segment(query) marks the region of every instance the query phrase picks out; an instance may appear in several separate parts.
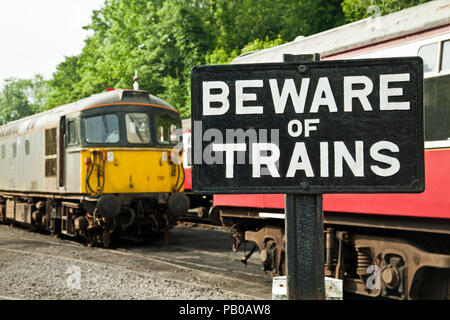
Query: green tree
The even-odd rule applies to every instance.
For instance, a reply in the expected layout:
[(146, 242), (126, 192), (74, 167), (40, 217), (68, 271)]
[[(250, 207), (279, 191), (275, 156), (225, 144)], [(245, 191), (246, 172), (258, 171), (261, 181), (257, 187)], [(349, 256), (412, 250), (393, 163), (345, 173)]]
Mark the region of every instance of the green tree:
[(64, 61), (58, 65), (52, 79), (48, 83), (49, 87), (48, 92), (48, 99), (46, 103), (46, 109), (72, 102), (82, 97), (81, 91), (79, 85), (81, 78), (79, 74), (80, 64), (79, 65), (80, 56), (69, 56), (71, 57), (66, 57)]
[(370, 5), (378, 5), (384, 14), (428, 1), (426, 0), (228, 0), (106, 0), (102, 9), (93, 11), (90, 24), (84, 28), (93, 33), (87, 40), (80, 55), (67, 57), (58, 65), (52, 79), (47, 82), (42, 79), (28, 80), (10, 79), (1, 93), (1, 121), (9, 121), (23, 115), (75, 101), (111, 87), (122, 88), (132, 88), (134, 71), (138, 70), (140, 88), (162, 98), (177, 108), (183, 117), (190, 117), (190, 70), (195, 65), (228, 63), (238, 55), (275, 46), (295, 39), (298, 35), (307, 36), (372, 15), (367, 10)]
[(132, 88), (134, 69), (138, 70), (140, 88), (159, 96), (178, 108), (185, 116), (189, 116), (190, 108), (186, 98), (189, 94), (190, 69), (193, 65), (205, 63), (205, 53), (214, 48), (208, 28), (205, 24), (205, 17), (209, 12), (209, 1), (155, 0), (151, 1), (137, 0), (108, 0), (100, 10), (94, 11), (91, 23), (85, 28), (93, 31), (93, 35), (87, 40), (81, 54), (76, 57), (69, 57), (59, 66), (52, 82), (52, 98), (49, 104), (54, 105), (65, 103), (103, 91), (108, 87)]
[(215, 0), (214, 23), (217, 30), (217, 48), (223, 48), (228, 52), (235, 50), (241, 50), (246, 44), (257, 39), (275, 39), (279, 36), (286, 41), (291, 41), (300, 35), (307, 36), (313, 34), (335, 27), (344, 23), (344, 18), (340, 4), (342, 0), (304, 0), (300, 1), (272, 0), (261, 0), (257, 1), (251, 0)]
[(164, 99), (179, 109), (183, 117), (190, 117), (190, 69), (195, 65), (210, 63), (227, 63), (236, 56), (250, 50), (256, 50), (279, 44), (284, 40), (290, 41), (299, 35), (308, 35), (336, 26), (344, 20), (339, 0), (304, 0), (300, 1), (288, 0), (153, 0), (105, 0), (104, 8), (94, 11), (89, 25), (84, 28), (92, 31), (92, 35), (86, 42), (81, 54), (67, 59), (59, 65), (50, 83), (51, 89), (47, 107), (51, 107), (76, 100), (104, 90), (108, 87), (132, 88), (134, 69), (138, 70), (140, 87)]
[(24, 79), (10, 78), (5, 80), (5, 84), (0, 92), (0, 124), (4, 124), (44, 110), (46, 104), (48, 85), (41, 75), (37, 75), (31, 79)]
[(240, 53), (241, 54), (249, 53), (249, 52), (266, 49), (271, 48), (287, 42), (283, 40), (279, 34), (276, 39), (272, 40), (270, 40), (268, 36), (266, 36), (265, 40), (256, 39), (256, 40), (250, 42), (243, 47)]
[(289, 27), (286, 31), (286, 33), (280, 32), (281, 37), (288, 41), (293, 41), (298, 35), (307, 36), (331, 29), (339, 26), (345, 24), (344, 15), (341, 6), (342, 0), (304, 0), (300, 1), (289, 1), (289, 6), (288, 11), (290, 14), (286, 16), (284, 23)]
[(286, 43), (279, 34), (276, 39), (272, 40), (269, 39), (268, 36), (264, 40), (256, 39), (248, 43), (240, 50), (234, 50), (228, 54), (224, 48), (216, 48), (213, 52), (206, 55), (206, 64), (227, 64), (231, 62), (235, 58), (240, 55), (254, 51), (266, 49)]
[(345, 21), (349, 23), (369, 17), (377, 13), (371, 10), (370, 6), (377, 6), (380, 10), (379, 14), (384, 15), (389, 14), (395, 12), (430, 1), (431, 0), (342, 0), (342, 9), (344, 13), (345, 17)]
[(47, 104), (49, 92), (49, 81), (45, 80), (42, 75), (38, 74), (31, 79), (25, 80), (27, 84), (25, 91), (33, 113), (35, 113), (43, 111), (47, 108)]

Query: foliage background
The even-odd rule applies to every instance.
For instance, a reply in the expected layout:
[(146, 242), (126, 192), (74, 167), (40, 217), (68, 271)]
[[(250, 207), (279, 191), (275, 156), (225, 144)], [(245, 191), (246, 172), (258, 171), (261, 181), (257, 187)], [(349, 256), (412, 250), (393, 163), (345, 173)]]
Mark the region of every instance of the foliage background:
[(236, 0), (106, 0), (101, 9), (93, 11), (90, 24), (83, 28), (93, 31), (93, 35), (86, 40), (81, 54), (67, 57), (57, 67), (51, 79), (45, 81), (40, 74), (30, 79), (8, 79), (0, 92), (0, 124), (57, 106), (75, 101), (111, 87), (120, 88), (132, 88), (134, 71), (138, 70), (140, 87), (176, 106), (184, 119), (190, 117), (190, 69), (195, 65), (228, 63), (237, 56), (244, 53), (275, 46), (293, 40), (300, 35), (307, 36), (367, 17), (373, 14), (366, 9), (372, 5), (378, 5), (383, 15), (426, 2), (430, 0)]

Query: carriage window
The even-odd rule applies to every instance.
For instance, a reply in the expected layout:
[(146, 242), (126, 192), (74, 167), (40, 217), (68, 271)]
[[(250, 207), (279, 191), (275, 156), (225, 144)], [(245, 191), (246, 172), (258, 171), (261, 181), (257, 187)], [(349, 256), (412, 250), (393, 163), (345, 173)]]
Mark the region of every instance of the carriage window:
[(46, 129), (45, 132), (45, 154), (46, 156), (51, 155), (56, 155), (56, 128), (51, 128), (53, 129)]
[(128, 142), (133, 143), (149, 143), (151, 139), (150, 138), (150, 134), (149, 119), (148, 114), (144, 113), (127, 113), (125, 118), (126, 122), (127, 134), (127, 138)]
[(5, 145), (2, 145), (1, 150), (1, 155), (2, 159), (5, 159), (6, 153), (6, 149)]
[(56, 176), (57, 158), (56, 127), (51, 129), (46, 129), (45, 132), (45, 177)]
[(425, 45), (419, 48), (418, 52), (418, 56), (422, 57), (424, 66), (424, 72), (435, 72), (436, 70), (436, 64), (438, 49), (438, 43), (433, 43), (431, 44)]
[(177, 134), (176, 129), (180, 127), (178, 120), (171, 117), (157, 115), (156, 118), (157, 140), (159, 144), (163, 144), (172, 145), (177, 144), (180, 140)]
[(13, 159), (14, 157), (15, 159), (17, 152), (17, 146), (15, 142), (14, 142), (12, 146)]
[(442, 42), (442, 50), (441, 71), (450, 70), (450, 40), (449, 40)]
[(117, 115), (113, 114), (109, 114), (105, 115), (100, 115), (87, 118), (83, 119), (84, 122), (85, 138), (88, 143), (115, 143), (119, 142), (120, 138), (119, 133), (119, 124)]

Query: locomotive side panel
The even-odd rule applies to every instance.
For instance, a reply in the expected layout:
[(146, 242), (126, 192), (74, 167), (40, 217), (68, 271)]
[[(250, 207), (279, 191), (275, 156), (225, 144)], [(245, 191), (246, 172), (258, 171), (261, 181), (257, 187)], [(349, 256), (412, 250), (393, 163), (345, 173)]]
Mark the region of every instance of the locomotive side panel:
[(44, 180), (44, 163), (38, 159), (44, 159), (43, 131), (41, 130), (35, 132), (29, 133), (23, 135), (7, 137), (1, 140), (0, 144), (2, 152), (0, 162), (1, 177), (0, 182), (0, 190), (11, 191), (20, 191), (24, 192), (28, 191), (43, 192), (47, 190)]
[(43, 178), (44, 166), (43, 162), (36, 159), (42, 159), (44, 155), (43, 130), (28, 134), (25, 134), (22, 138), (24, 142), (22, 147), (17, 151), (23, 155), (19, 157), (23, 160), (18, 164), (22, 168), (20, 176), (21, 180), (20, 185), (24, 187), (24, 189), (32, 192), (36, 192), (43, 189)]
[(65, 191), (65, 192), (74, 194), (79, 193), (83, 193), (82, 186), (82, 181), (81, 164), (83, 160), (79, 148), (74, 148), (70, 149), (66, 149), (64, 157), (64, 168), (65, 166), (64, 175), (64, 187), (59, 189)]
[(0, 165), (1, 171), (0, 190), (7, 192), (20, 192), (24, 193), (33, 192), (41, 193), (54, 192), (58, 192), (56, 181), (57, 171), (57, 161), (58, 149), (56, 142), (58, 138), (55, 121), (56, 116), (44, 116), (40, 115), (31, 120), (25, 120), (25, 121), (4, 126), (1, 131), (2, 137), (0, 140)]

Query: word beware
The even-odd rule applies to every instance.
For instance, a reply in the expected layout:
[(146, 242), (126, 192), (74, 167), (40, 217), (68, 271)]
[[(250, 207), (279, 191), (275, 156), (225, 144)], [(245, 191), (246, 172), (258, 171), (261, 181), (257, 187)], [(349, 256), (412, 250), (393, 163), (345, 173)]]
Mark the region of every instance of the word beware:
[[(274, 114), (284, 114), (288, 100), (290, 97), (295, 113), (308, 113), (312, 114), (318, 113), (320, 107), (326, 107), (328, 112), (333, 113), (338, 112), (338, 107), (328, 77), (319, 77), (314, 90), (310, 88), (311, 78), (301, 78), (299, 91), (293, 78), (284, 79), (284, 85), (280, 91), (277, 79), (268, 79), (272, 99), (271, 103), (274, 108)], [(368, 97), (373, 91), (374, 85), (370, 77), (363, 76), (343, 76), (343, 112), (353, 112), (353, 99), (358, 99), (364, 111), (374, 111)], [(227, 113), (230, 108), (229, 96), (231, 91), (225, 81), (206, 81), (202, 83), (203, 89), (203, 116), (218, 116)], [(410, 101), (395, 102), (389, 101), (391, 97), (402, 96), (403, 92), (402, 88), (396, 88), (390, 87), (394, 82), (410, 81), (410, 73), (403, 73), (399, 74), (385, 74), (379, 75), (379, 100), (377, 106), (381, 111), (396, 110), (410, 110)], [(245, 89), (265, 88), (263, 79), (253, 80), (238, 80), (234, 81), (235, 95), (235, 113), (245, 115), (264, 113), (264, 106), (246, 106), (245, 103), (258, 101), (256, 93), (244, 93)], [(305, 108), (308, 95), (312, 90), (314, 94), (309, 109)], [(214, 103), (219, 103), (221, 107), (213, 107)], [(211, 93), (219, 90), (220, 93)]]

